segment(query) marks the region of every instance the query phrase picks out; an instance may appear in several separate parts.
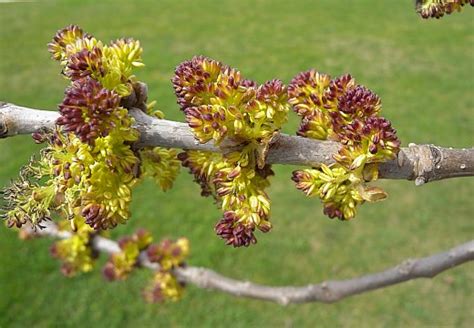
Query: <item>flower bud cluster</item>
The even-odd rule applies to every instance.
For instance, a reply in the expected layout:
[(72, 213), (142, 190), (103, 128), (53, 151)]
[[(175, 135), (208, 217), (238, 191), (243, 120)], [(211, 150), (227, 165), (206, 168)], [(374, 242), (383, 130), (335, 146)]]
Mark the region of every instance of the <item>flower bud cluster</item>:
[(60, 115), (55, 130), (34, 132), (33, 137), (37, 143), (46, 142), (47, 146), (41, 152), (41, 158), (29, 164), (22, 172), (19, 179), (4, 191), (4, 204), (0, 213), (9, 225), (21, 226), (27, 222), (37, 227), (54, 212), (66, 218), (82, 216), (87, 224), (95, 230), (109, 229), (127, 221), (130, 216), (129, 209), (133, 187), (142, 176), (152, 176), (164, 190), (170, 188), (180, 166), (174, 150), (149, 147), (139, 151), (132, 148), (132, 144), (138, 140), (138, 131), (132, 127), (133, 119), (128, 112), (128, 107), (138, 107), (157, 117), (162, 118), (162, 112), (154, 111), (152, 104), (147, 106), (146, 85), (133, 79), (132, 68), (143, 66), (140, 59), (142, 50), (138, 42), (130, 39), (120, 39), (106, 46), (76, 26), (72, 25), (58, 32), (49, 46), (52, 56), (62, 64), (65, 76), (71, 80), (71, 85), (67, 88), (63, 102), (59, 106)]
[(152, 281), (143, 291), (143, 296), (146, 301), (150, 303), (160, 303), (166, 301), (171, 301), (175, 302), (181, 299), (184, 292), (184, 284), (178, 281), (174, 275), (169, 271), (157, 271)]
[(44, 185), (39, 184), (42, 176), (42, 169), (33, 157), (29, 163), (21, 169), (18, 179), (12, 182), (10, 186), (0, 191), (2, 196), (0, 206), (0, 219), (3, 219), (8, 227), (14, 227), (21, 228), (24, 224), (29, 223), (34, 227), (42, 227), (43, 221), (51, 220), (52, 212), (56, 205), (56, 194), (54, 185), (50, 182)]
[(240, 158), (242, 154), (233, 153), (228, 157), (221, 154), (198, 151), (188, 151), (177, 155), (184, 166), (189, 168), (195, 179), (201, 186), (203, 196), (213, 196), (224, 212), (224, 216), (217, 224), (215, 228), (217, 235), (226, 240), (226, 244), (236, 247), (247, 246), (257, 242), (254, 233), (256, 227), (263, 232), (267, 232), (272, 228), (269, 221), (270, 207), (270, 200), (264, 190), (270, 185), (268, 177), (274, 174), (269, 165), (265, 165), (262, 169), (239, 165), (235, 166), (229, 158), (235, 156)]
[(160, 267), (156, 273), (151, 283), (145, 288), (143, 293), (145, 300), (152, 303), (161, 302), (167, 300), (176, 301), (181, 298), (184, 290), (184, 284), (178, 281), (172, 272), (173, 268), (179, 267), (184, 265), (184, 261), (189, 253), (189, 241), (185, 238), (180, 238), (175, 241), (167, 239), (163, 240), (158, 244), (153, 244), (148, 247), (147, 252), (148, 258), (151, 262), (158, 263)]
[(140, 155), (141, 163), (140, 167), (142, 176), (151, 176), (164, 192), (170, 189), (180, 170), (180, 161), (177, 159), (178, 151), (174, 149), (169, 149), (158, 147), (148, 147), (140, 150)]
[(62, 231), (66, 231), (72, 234), (70, 238), (60, 240), (55, 242), (50, 249), (51, 255), (62, 262), (61, 271), (64, 275), (69, 277), (73, 276), (79, 272), (88, 272), (93, 269), (95, 260), (95, 258), (99, 255), (93, 251), (91, 247), (91, 239), (95, 232), (91, 227), (87, 225), (82, 217), (78, 216), (71, 220), (64, 220), (59, 223), (58, 229)]
[(58, 31), (53, 38), (53, 39), (48, 45), (48, 49), (51, 54), (53, 59), (59, 61), (64, 67), (67, 63), (69, 57), (84, 49), (92, 50), (98, 42), (95, 38), (88, 34), (83, 31), (79, 26), (75, 25), (70, 25)]
[(137, 264), (138, 257), (141, 251), (145, 250), (152, 242), (152, 237), (150, 233), (144, 229), (140, 229), (130, 237), (123, 237), (118, 243), (121, 250), (120, 252), (112, 254), (103, 269), (103, 274), (106, 279), (110, 281), (123, 280), (127, 278), (129, 274)]
[[(181, 162), (178, 158), (178, 150), (159, 147), (143, 147), (137, 152), (140, 159), (140, 175), (143, 177), (151, 177), (164, 192), (172, 188), (174, 181), (178, 175), (181, 166)], [(155, 117), (159, 119), (164, 119), (164, 113), (154, 107), (156, 102), (154, 101), (146, 105), (146, 111), (148, 115)]]
[(254, 82), (243, 78), (240, 72), (221, 63), (205, 57), (196, 57), (178, 66), (172, 81), (179, 104), (186, 115), (186, 120), (200, 143), (212, 141), (223, 149), (224, 155), (198, 151), (188, 151), (179, 155), (184, 167), (188, 167), (201, 187), (203, 196), (213, 195), (224, 212), (224, 218), (220, 220), (216, 226), (216, 233), (234, 247), (247, 246), (256, 242), (253, 232), (257, 228), (266, 233), (271, 227), (269, 220), (270, 206), (268, 196), (264, 190), (269, 184), (267, 177), (272, 174), (270, 167), (265, 165), (265, 157), (272, 140), (286, 121), (289, 108), (287, 100), (287, 90), (280, 80), (271, 80), (259, 86)]
[(461, 11), (462, 7), (467, 4), (474, 6), (474, 0), (416, 0), (416, 9), (420, 16), (425, 19), (430, 18), (434, 18), (438, 19), (442, 17), (446, 14), (450, 14), (456, 11)]
[(176, 277), (172, 273), (173, 268), (179, 267), (184, 265), (184, 261), (189, 253), (189, 241), (185, 238), (180, 238), (175, 241), (166, 239), (157, 244), (152, 244), (152, 237), (148, 231), (141, 229), (130, 237), (123, 237), (119, 242), (120, 252), (112, 254), (103, 269), (103, 275), (109, 281), (123, 280), (127, 278), (132, 271), (138, 264), (140, 253), (146, 254), (150, 262), (158, 264), (159, 267), (149, 285), (144, 289), (143, 293), (144, 299), (152, 303), (168, 300), (175, 301), (181, 298), (184, 290), (184, 285), (177, 281)]
[(61, 115), (56, 124), (63, 129), (57, 129), (50, 139), (45, 158), (53, 168), (53, 176), (58, 194), (62, 195), (63, 202), (62, 207), (68, 216), (77, 211), (85, 218), (85, 222), (96, 230), (112, 228), (119, 223), (124, 223), (129, 217), (129, 205), (131, 201), (131, 189), (137, 181), (138, 175), (139, 160), (130, 145), (138, 139), (138, 132), (132, 128), (133, 121), (126, 108), (121, 107), (122, 98), (129, 95), (133, 89), (134, 82), (131, 68), (142, 66), (140, 57), (142, 52), (138, 42), (131, 40), (118, 40), (107, 46), (84, 32), (77, 26), (70, 26), (58, 32), (49, 47), (54, 59), (59, 59), (64, 67), (64, 73), (72, 82), (59, 109)]
[(297, 114), (303, 118), (297, 134), (304, 137), (323, 140), (327, 139), (334, 140), (338, 140), (338, 135), (344, 128), (348, 124), (355, 120), (377, 115), (380, 110), (381, 105), (380, 98), (375, 94), (363, 86), (357, 85), (354, 79), (349, 74), (333, 79), (327, 74), (320, 73), (314, 70), (310, 70), (299, 74), (293, 79), (288, 87), (289, 102)]
[(58, 129), (42, 137), (47, 140), (47, 146), (41, 153), (40, 165), (46, 169), (41, 175), (49, 179), (46, 185), (51, 185), (53, 195), (56, 201), (54, 209), (58, 214), (66, 218), (80, 215), (84, 217), (87, 224), (96, 230), (114, 228), (117, 224), (126, 222), (130, 215), (129, 210), (132, 188), (137, 182), (136, 171), (139, 163), (137, 158), (128, 144), (124, 143), (125, 139), (137, 138), (130, 130), (123, 134), (121, 129), (114, 129), (105, 137), (96, 138), (93, 145), (83, 142), (72, 133), (64, 134)]
[(395, 158), (399, 150), (400, 143), (390, 122), (379, 115), (381, 108), (380, 98), (370, 90), (356, 83), (350, 75), (346, 75), (333, 79), (328, 75), (311, 70), (299, 74), (293, 79), (288, 88), (289, 100), (297, 114), (302, 117), (302, 122), (297, 135), (310, 138), (323, 140), (327, 139), (340, 142), (342, 146), (338, 152), (332, 156), (337, 162), (329, 166), (323, 165), (317, 168), (295, 171), (292, 178), (296, 182), (296, 187), (302, 191), (308, 196), (318, 196), (324, 204), (324, 213), (331, 218), (337, 217), (342, 220), (349, 220), (356, 215), (357, 207), (366, 201), (372, 202), (384, 199), (387, 195), (381, 189), (369, 186), (365, 183), (378, 179), (378, 164)]
[(175, 241), (168, 239), (164, 239), (158, 244), (153, 244), (148, 247), (147, 252), (148, 257), (151, 262), (158, 263), (162, 271), (168, 271), (175, 267), (181, 266), (184, 262), (189, 253), (189, 243), (188, 239), (184, 238), (180, 238)]
[(201, 143), (212, 140), (218, 145), (225, 139), (238, 143), (254, 141), (260, 144), (268, 143), (274, 132), (280, 129), (287, 120), (287, 114), (288, 110), (286, 88), (280, 80), (271, 80), (258, 87), (254, 82), (242, 78), (240, 72), (221, 63), (204, 57), (195, 57), (191, 60), (184, 62), (177, 67), (173, 83), (178, 101), (186, 116), (186, 120)]
[(131, 124), (131, 120), (126, 109), (119, 106), (120, 98), (118, 94), (102, 87), (100, 83), (90, 77), (86, 77), (82, 79), (74, 81), (70, 87), (66, 90), (64, 100), (59, 106), (59, 111), (61, 115), (56, 122), (58, 125), (63, 126), (63, 131), (74, 133), (82, 142), (92, 144), (96, 138), (107, 136), (111, 130), (121, 127), (126, 128), (130, 128)]
[(215, 230), (218, 236), (225, 240), (228, 245), (239, 246), (248, 246), (256, 241), (252, 231), (256, 228), (265, 233), (269, 231), (272, 226), (269, 220), (270, 210), (270, 201), (268, 196), (264, 190), (270, 185), (269, 180), (266, 178), (273, 173), (268, 165), (261, 169), (255, 169), (237, 166), (238, 167), (229, 167), (221, 170), (215, 174), (214, 183), (217, 189), (217, 195), (222, 201), (221, 205), (224, 212), (224, 217), (215, 225)]
[[(143, 229), (139, 229), (132, 235), (121, 238), (118, 242), (121, 251), (111, 254), (102, 271), (104, 278), (109, 281), (125, 280), (129, 276), (133, 269), (137, 267), (140, 254), (146, 254), (150, 262), (158, 264), (159, 267), (149, 285), (143, 290), (144, 299), (154, 303), (168, 300), (175, 301), (181, 298), (184, 290), (184, 284), (178, 282), (172, 271), (175, 268), (185, 266), (184, 262), (189, 253), (189, 241), (185, 238), (180, 238), (176, 240), (165, 239), (156, 244), (152, 244), (153, 239), (150, 233)], [(62, 262), (61, 271), (66, 277), (71, 277), (80, 272), (88, 272), (92, 270), (99, 253), (94, 250), (92, 240), (98, 234), (85, 221), (82, 216), (76, 216), (71, 220), (63, 220), (58, 223), (58, 231), (70, 233), (70, 237), (55, 242), (50, 249), (51, 255)]]
[(396, 131), (391, 127), (391, 122), (382, 117), (368, 117), (365, 121), (355, 120), (350, 124), (346, 126), (343, 132), (339, 134), (340, 141), (343, 145), (337, 154), (334, 155), (334, 159), (339, 163), (352, 170), (356, 169), (367, 163), (378, 163), (394, 159), (399, 150), (400, 142), (396, 135)]
[(90, 77), (98, 82), (107, 89), (115, 92), (122, 97), (130, 95), (133, 89), (133, 83), (136, 77), (132, 74), (134, 68), (140, 67), (144, 66), (141, 59), (142, 49), (139, 42), (132, 39), (119, 39), (106, 45), (84, 32), (77, 25), (71, 25), (58, 32), (48, 46), (53, 59), (58, 60), (64, 68), (63, 72), (65, 76), (74, 81), (87, 77)]
[(244, 166), (238, 162), (232, 162), (232, 156), (242, 158), (241, 153), (233, 153), (227, 156), (222, 154), (197, 151), (187, 151), (178, 155), (184, 166), (189, 168), (195, 179), (201, 186), (203, 196), (213, 196), (225, 214), (215, 227), (216, 234), (226, 241), (226, 244), (236, 247), (247, 246), (257, 242), (254, 233), (256, 228), (263, 232), (267, 232), (271, 229), (270, 216), (270, 200), (265, 190), (270, 184), (268, 177), (274, 174), (269, 164), (260, 169), (255, 163)]
[(186, 151), (178, 154), (178, 158), (183, 166), (188, 168), (190, 172), (194, 177), (194, 181), (200, 185), (201, 189), (201, 195), (205, 197), (212, 196), (215, 198), (217, 197), (215, 186), (213, 182), (216, 173), (228, 165), (222, 155), (223, 154), (200, 151)]

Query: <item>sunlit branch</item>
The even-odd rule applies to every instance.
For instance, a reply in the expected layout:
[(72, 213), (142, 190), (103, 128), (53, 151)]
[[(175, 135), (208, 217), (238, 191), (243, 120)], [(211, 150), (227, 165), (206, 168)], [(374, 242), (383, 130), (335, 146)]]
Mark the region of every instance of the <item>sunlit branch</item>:
[[(460, 149), (446, 148), (433, 145), (421, 145), (409, 144), (409, 146), (401, 149), (396, 159), (379, 165), (380, 178), (414, 180), (419, 185), (432, 181), (450, 178), (474, 175), (474, 148)], [(154, 118), (137, 109), (133, 109), (129, 111), (136, 121), (135, 126), (142, 133), (138, 146), (159, 146), (173, 148), (200, 150), (215, 152), (222, 152), (235, 149), (236, 145), (225, 145), (217, 148), (212, 142), (202, 144), (197, 142), (190, 128), (184, 123)], [(338, 150), (339, 144), (331, 141), (321, 141), (284, 134), (280, 134), (272, 144), (267, 157), (267, 163), (274, 164), (285, 164), (317, 166), (322, 163), (329, 164), (334, 162), (332, 155)], [(52, 128), (59, 115), (57, 112), (33, 109), (0, 102), (0, 137), (9, 137), (21, 134), (30, 134), (42, 128)]]

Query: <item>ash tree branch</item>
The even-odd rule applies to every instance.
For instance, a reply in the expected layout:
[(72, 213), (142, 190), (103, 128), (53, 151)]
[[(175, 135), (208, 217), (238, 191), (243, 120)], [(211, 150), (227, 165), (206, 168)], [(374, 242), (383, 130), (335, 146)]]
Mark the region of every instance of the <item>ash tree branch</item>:
[[(474, 176), (474, 148), (464, 149), (456, 149), (439, 147), (434, 145), (419, 145), (411, 144), (406, 148), (401, 148), (397, 159), (379, 165), (379, 174), (380, 178), (414, 180), (418, 186), (431, 181), (455, 177)], [(130, 113), (136, 120), (135, 127), (140, 131), (141, 136), (137, 146), (156, 146), (215, 152), (223, 152), (223, 148), (218, 148), (211, 142), (203, 144), (197, 142), (190, 128), (184, 123), (157, 119), (147, 115), (138, 109), (131, 109)], [(338, 151), (339, 143), (330, 141), (321, 141), (305, 138), (282, 134), (271, 144), (267, 159), (268, 164), (289, 164), (296, 165), (317, 166), (322, 163), (329, 164), (334, 162), (332, 155)], [(0, 138), (32, 133), (42, 128), (52, 128), (59, 116), (57, 112), (38, 110), (0, 102)]]
[[(262, 285), (246, 281), (242, 281), (227, 277), (207, 268), (195, 267), (190, 266), (174, 269), (174, 273), (179, 280), (196, 286), (200, 288), (215, 290), (227, 293), (236, 296), (270, 301), (285, 305), (292, 303), (301, 303), (314, 302), (331, 303), (339, 301), (347, 297), (398, 284), (407, 281), (419, 278), (432, 278), (442, 272), (474, 260), (474, 239), (444, 252), (417, 259), (407, 259), (398, 265), (381, 272), (365, 275), (355, 278), (344, 280), (330, 280), (317, 284), (312, 284), (304, 286), (290, 286), (278, 287)], [(121, 251), (118, 244), (114, 241), (96, 235), (92, 242), (92, 246), (96, 251), (111, 254)], [(33, 232), (39, 235), (60, 238), (70, 238), (70, 233), (58, 230), (53, 222), (49, 222), (44, 229)], [(154, 270), (160, 269), (157, 264), (150, 262), (145, 252), (141, 252), (137, 263), (142, 267)]]

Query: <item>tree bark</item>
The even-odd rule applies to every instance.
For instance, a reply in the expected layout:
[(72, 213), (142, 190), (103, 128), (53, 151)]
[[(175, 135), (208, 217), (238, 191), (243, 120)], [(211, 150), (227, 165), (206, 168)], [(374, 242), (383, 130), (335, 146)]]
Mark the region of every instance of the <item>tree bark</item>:
[[(462, 149), (445, 148), (433, 145), (421, 145), (409, 144), (409, 146), (401, 149), (396, 159), (379, 165), (379, 178), (414, 180), (417, 186), (428, 182), (449, 178), (461, 177), (474, 175), (474, 148)], [(157, 119), (147, 115), (138, 109), (131, 109), (130, 113), (135, 119), (135, 127), (142, 133), (137, 147), (156, 146), (215, 152), (222, 152), (226, 150), (218, 147), (211, 142), (202, 144), (197, 141), (188, 125), (184, 123)], [(321, 141), (284, 134), (280, 134), (271, 145), (267, 157), (267, 164), (286, 164), (310, 166), (318, 166), (322, 163), (329, 164), (334, 162), (332, 155), (337, 152), (340, 145), (336, 142), (328, 141)], [(8, 137), (20, 134), (30, 134), (42, 128), (53, 128), (60, 113), (49, 111), (33, 109), (0, 102), (0, 137)]]

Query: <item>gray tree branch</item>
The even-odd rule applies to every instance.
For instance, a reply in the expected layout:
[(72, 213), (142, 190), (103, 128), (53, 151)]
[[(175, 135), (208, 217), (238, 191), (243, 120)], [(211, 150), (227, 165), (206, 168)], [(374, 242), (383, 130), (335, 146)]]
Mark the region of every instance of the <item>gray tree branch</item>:
[[(386, 287), (419, 278), (432, 278), (440, 273), (470, 261), (474, 261), (474, 239), (444, 252), (421, 258), (413, 259), (407, 259), (398, 265), (381, 272), (365, 275), (355, 278), (344, 280), (330, 280), (317, 284), (312, 284), (304, 286), (292, 286), (276, 287), (257, 284), (247, 281), (241, 281), (227, 277), (209, 269), (189, 266), (174, 269), (174, 273), (179, 280), (196, 286), (200, 288), (215, 290), (227, 293), (236, 296), (276, 302), (282, 304), (315, 302), (330, 303), (336, 302), (350, 296)], [(120, 251), (118, 244), (114, 241), (99, 236), (95, 236), (92, 243), (94, 249), (102, 253), (112, 254)], [(48, 222), (45, 228), (31, 233), (58, 238), (70, 238), (70, 233), (58, 230), (54, 223)], [(158, 264), (150, 262), (145, 252), (141, 252), (138, 261), (139, 266), (155, 270), (159, 269)]]
[[(421, 185), (427, 182), (449, 178), (468, 176), (474, 176), (474, 148), (464, 149), (456, 149), (439, 147), (434, 145), (421, 145), (409, 144), (408, 148), (402, 148), (395, 160), (381, 164), (379, 168), (381, 178), (415, 180), (416, 185)], [(203, 144), (197, 142), (190, 128), (184, 123), (157, 119), (149, 116), (138, 109), (133, 109), (129, 111), (136, 121), (135, 126), (142, 134), (138, 146), (157, 146), (217, 152), (224, 151), (210, 142)], [(281, 134), (271, 145), (267, 158), (268, 164), (285, 164), (317, 166), (322, 163), (329, 164), (334, 162), (332, 155), (338, 150), (339, 144), (335, 142), (314, 140), (295, 136)], [(59, 113), (55, 112), (28, 108), (0, 102), (0, 138), (32, 133), (42, 128), (53, 128)]]

